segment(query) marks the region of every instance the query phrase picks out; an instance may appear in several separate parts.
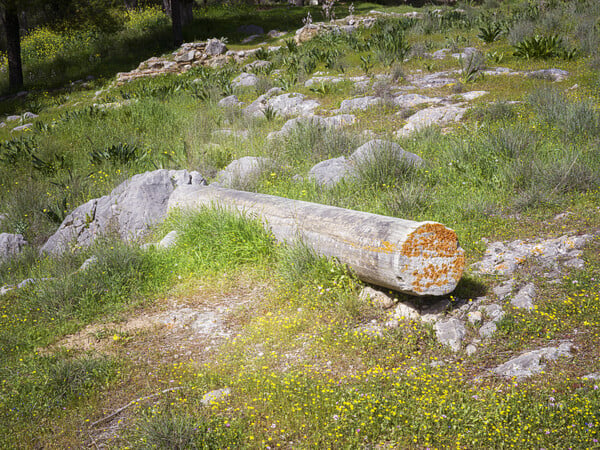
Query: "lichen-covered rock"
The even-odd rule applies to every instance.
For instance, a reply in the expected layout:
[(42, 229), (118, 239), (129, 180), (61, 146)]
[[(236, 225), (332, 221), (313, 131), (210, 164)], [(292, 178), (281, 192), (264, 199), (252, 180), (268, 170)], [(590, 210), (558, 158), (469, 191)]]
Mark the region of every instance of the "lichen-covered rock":
[(22, 249), (27, 243), (22, 234), (0, 233), (0, 261), (4, 260), (9, 259), (18, 254), (22, 251)]
[(217, 39), (209, 39), (206, 46), (205, 51), (206, 54), (212, 56), (216, 56), (225, 54), (227, 52), (227, 48), (225, 44), (221, 41)]
[(225, 187), (242, 187), (256, 180), (264, 172), (271, 169), (274, 163), (270, 158), (260, 157), (246, 156), (233, 161), (224, 169), (218, 173), (216, 183), (214, 184)]
[(442, 344), (450, 347), (455, 352), (459, 351), (461, 347), (462, 341), (465, 335), (466, 331), (464, 324), (460, 319), (452, 318), (445, 321), (439, 321), (435, 323), (434, 327), (438, 341)]
[(419, 111), (415, 114), (409, 117), (405, 126), (397, 132), (397, 135), (402, 137), (411, 135), (415, 132), (433, 125), (443, 126), (460, 121), (467, 109), (457, 106), (451, 105), (449, 106), (430, 107)]
[(403, 150), (401, 146), (393, 142), (378, 139), (374, 139), (364, 144), (355, 150), (349, 159), (356, 164), (359, 164), (375, 160), (385, 153), (389, 153), (398, 161), (403, 161), (408, 162), (415, 166), (420, 166), (423, 164), (423, 160), (417, 155)]
[(570, 357), (572, 345), (570, 342), (563, 342), (557, 347), (547, 347), (524, 353), (491, 370), (495, 374), (507, 378), (512, 378), (521, 379), (526, 378), (543, 371), (545, 367), (544, 361), (553, 361), (560, 357)]
[(259, 78), (253, 74), (243, 72), (238, 76), (232, 80), (231, 84), (235, 87), (249, 87), (254, 86), (259, 83)]
[(302, 94), (296, 93), (289, 93), (272, 96), (271, 90), (260, 96), (246, 108), (244, 110), (245, 114), (254, 117), (262, 117), (268, 109), (275, 114), (283, 117), (290, 116), (303, 116), (312, 115), (314, 111), (320, 105), (316, 100), (308, 99)]
[(67, 216), (55, 234), (50, 237), (41, 250), (48, 253), (59, 254), (73, 246), (78, 247), (84, 247), (92, 244), (97, 237), (110, 232), (115, 233), (124, 240), (139, 240), (151, 226), (160, 222), (166, 214), (168, 200), (175, 187), (188, 184), (193, 185), (206, 184), (204, 178), (198, 173), (185, 170), (171, 170), (161, 169), (136, 175), (116, 187), (110, 194), (103, 197), (91, 200), (78, 207)]
[(311, 168), (308, 174), (309, 179), (313, 180), (317, 184), (323, 186), (330, 187), (335, 185), (345, 178), (351, 175), (351, 166), (343, 155), (341, 157), (325, 160), (318, 163)]

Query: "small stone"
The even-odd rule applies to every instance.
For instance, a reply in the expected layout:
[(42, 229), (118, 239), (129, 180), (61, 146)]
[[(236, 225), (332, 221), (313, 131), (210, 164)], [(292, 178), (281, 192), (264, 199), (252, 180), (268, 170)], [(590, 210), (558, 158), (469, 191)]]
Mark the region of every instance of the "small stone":
[(256, 75), (244, 72), (241, 73), (241, 74), (232, 80), (231, 84), (235, 87), (249, 87), (257, 85), (259, 83), (259, 79)]
[(536, 293), (536, 289), (534, 283), (529, 283), (521, 288), (515, 296), (511, 299), (511, 303), (514, 307), (530, 310), (532, 310), (534, 306), (534, 298)]
[(231, 390), (228, 388), (224, 388), (222, 389), (214, 390), (207, 393), (202, 397), (201, 402), (204, 406), (209, 406), (215, 403), (219, 403), (220, 401), (225, 399), (231, 395)]
[(179, 234), (177, 230), (174, 230), (170, 232), (158, 243), (158, 247), (165, 249), (172, 247), (176, 244)]
[(472, 344), (468, 344), (465, 350), (466, 354), (470, 356), (473, 354), (477, 351), (477, 347), (476, 346)]
[(467, 312), (467, 320), (472, 324), (476, 324), (481, 322), (482, 320), (482, 316), (481, 312), (477, 311)]
[(218, 105), (222, 107), (238, 107), (244, 104), (240, 101), (236, 95), (231, 95), (226, 97), (225, 97), (218, 102)]
[(455, 318), (448, 319), (450, 320), (436, 322), (434, 327), (438, 341), (444, 345), (447, 345), (455, 352), (459, 351), (461, 347), (461, 343), (465, 335), (465, 328), (463, 322)]
[(585, 375), (580, 379), (588, 381), (591, 380), (600, 380), (600, 372), (595, 372), (597, 373), (592, 373)]
[(417, 309), (413, 305), (406, 303), (398, 303), (395, 309), (394, 313), (394, 317), (399, 320), (416, 320), (420, 318), (420, 315)]
[(217, 39), (210, 39), (207, 44), (205, 51), (206, 54), (212, 56), (216, 56), (224, 54), (227, 50), (227, 48), (225, 44), (221, 41)]
[(497, 286), (492, 289), (493, 293), (498, 297), (498, 299), (502, 300), (508, 296), (512, 291), (514, 284), (514, 280), (512, 279), (505, 282), (504, 282)]
[(17, 131), (27, 131), (33, 129), (33, 124), (29, 123), (19, 126), (18, 126), (12, 129), (12, 132)]
[(489, 322), (485, 324), (479, 329), (479, 334), (483, 339), (488, 338), (492, 336), (498, 328), (494, 322)]
[(483, 313), (485, 313), (489, 319), (493, 322), (497, 322), (502, 319), (504, 315), (504, 310), (503, 312), (502, 306), (495, 304), (485, 305), (481, 306), (479, 310)]
[(32, 119), (37, 118), (40, 116), (31, 112), (26, 112), (23, 114), (23, 118), (26, 119)]
[(386, 309), (391, 307), (396, 303), (395, 298), (391, 297), (383, 292), (372, 288), (367, 286), (362, 289), (359, 295), (359, 299), (363, 301), (370, 301), (376, 306)]
[(572, 356), (570, 352), (572, 345), (570, 342), (563, 342), (557, 347), (548, 347), (524, 353), (519, 356), (508, 361), (492, 370), (492, 372), (503, 377), (520, 379), (525, 378), (543, 371), (545, 367), (544, 361), (551, 361), (555, 360), (559, 357), (568, 357)]
[(556, 82), (562, 81), (569, 76), (569, 72), (565, 70), (554, 68), (549, 69), (545, 69), (534, 71), (529, 72), (528, 75), (529, 77), (541, 79)]
[(84, 261), (78, 270), (79, 272), (84, 271), (90, 268), (90, 267), (98, 262), (98, 258), (96, 256), (92, 256)]

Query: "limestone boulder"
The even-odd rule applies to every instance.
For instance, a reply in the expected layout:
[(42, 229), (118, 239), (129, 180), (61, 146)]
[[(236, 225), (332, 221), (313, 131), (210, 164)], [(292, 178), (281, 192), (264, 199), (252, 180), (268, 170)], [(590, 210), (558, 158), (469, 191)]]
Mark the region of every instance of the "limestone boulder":
[(22, 249), (27, 243), (23, 236), (20, 234), (0, 233), (0, 261), (9, 259), (14, 256), (20, 253)]
[(93, 243), (98, 237), (108, 233), (114, 233), (124, 240), (129, 241), (140, 240), (150, 227), (160, 222), (166, 216), (168, 200), (175, 187), (185, 185), (201, 185), (207, 183), (199, 173), (185, 170), (171, 170), (161, 169), (136, 175), (116, 187), (110, 194), (100, 198), (93, 199), (78, 207), (68, 215), (58, 229), (42, 247), (42, 253), (59, 254), (73, 247), (86, 247)]

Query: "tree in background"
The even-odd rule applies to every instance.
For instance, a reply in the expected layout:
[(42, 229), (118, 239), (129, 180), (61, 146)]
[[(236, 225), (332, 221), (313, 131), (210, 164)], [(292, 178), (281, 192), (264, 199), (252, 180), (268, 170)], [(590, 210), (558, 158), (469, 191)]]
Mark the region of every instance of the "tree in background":
[(7, 45), (7, 51), (9, 78), (9, 85), (10, 89), (20, 89), (23, 85), (23, 76), (20, 41), (20, 23), (19, 18), (24, 6), (27, 6), (25, 0), (0, 0), (0, 16), (5, 33)]

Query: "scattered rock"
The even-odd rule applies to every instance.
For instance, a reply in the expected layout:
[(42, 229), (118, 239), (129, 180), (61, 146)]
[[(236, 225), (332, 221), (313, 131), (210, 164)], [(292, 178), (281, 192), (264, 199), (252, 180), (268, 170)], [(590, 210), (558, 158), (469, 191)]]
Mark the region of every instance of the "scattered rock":
[(260, 96), (246, 108), (244, 110), (245, 114), (255, 117), (259, 117), (263, 116), (265, 111), (269, 109), (279, 116), (296, 116), (300, 115), (304, 116), (313, 114), (314, 110), (319, 107), (319, 103), (315, 100), (307, 99), (303, 94), (295, 93), (289, 93), (278, 95), (273, 97), (269, 90), (266, 94)]
[(208, 55), (213, 56), (222, 55), (226, 53), (227, 49), (226, 45), (218, 39), (209, 39), (206, 45), (205, 52)]
[(220, 129), (219, 130), (215, 130), (212, 134), (214, 135), (212, 136), (222, 136), (233, 137), (239, 139), (244, 140), (248, 139), (249, 135), (249, 131), (247, 130)]
[(490, 92), (486, 91), (471, 91), (465, 93), (457, 94), (456, 97), (466, 101), (471, 101), (478, 98), (488, 94)]
[(511, 299), (511, 303), (514, 307), (530, 310), (532, 310), (534, 306), (534, 298), (536, 293), (536, 289), (534, 283), (529, 283), (521, 288), (515, 296)]
[(472, 324), (477, 324), (481, 322), (482, 322), (482, 315), (480, 311), (472, 311), (467, 313), (467, 320)]
[(201, 402), (204, 406), (210, 406), (215, 403), (218, 403), (225, 399), (231, 395), (231, 390), (228, 388), (221, 388), (223, 389), (214, 390), (207, 393), (202, 397)]
[(356, 121), (355, 115), (345, 114), (328, 117), (314, 116), (315, 115), (294, 118), (287, 121), (283, 126), (280, 131), (272, 132), (266, 137), (270, 139), (286, 137), (296, 130), (302, 127), (320, 127), (324, 129), (335, 129), (354, 124)]
[(98, 262), (98, 258), (96, 256), (92, 256), (84, 261), (78, 270), (79, 271), (85, 271)]
[(600, 372), (596, 372), (598, 373), (591, 373), (583, 376), (583, 377), (580, 378), (583, 380), (589, 381), (587, 380), (600, 380)]
[(31, 112), (25, 112), (23, 115), (23, 119), (34, 119), (39, 117), (40, 116)]
[(512, 292), (514, 285), (514, 280), (510, 279), (493, 288), (492, 290), (494, 294), (498, 297), (499, 300), (503, 300), (505, 298)]
[(440, 98), (433, 98), (429, 97), (419, 94), (405, 94), (393, 98), (393, 104), (403, 109), (411, 108), (422, 104), (431, 103), (439, 103), (444, 100)]
[(267, 33), (267, 37), (272, 39), (279, 38), (285, 35), (287, 33), (280, 31), (277, 30), (273, 29), (275, 30), (271, 30)]
[(178, 231), (177, 230), (173, 230), (164, 236), (158, 244), (158, 247), (163, 249), (167, 249), (174, 246), (177, 242), (179, 235)]
[(243, 39), (242, 38), (241, 44), (247, 44), (261, 37), (261, 34), (254, 34), (256, 35), (251, 35)]
[(433, 53), (432, 56), (433, 59), (439, 59), (437, 60), (444, 59), (450, 54), (451, 50), (447, 48), (443, 48), (443, 49), (438, 50)]
[(338, 111), (341, 112), (349, 112), (359, 110), (365, 110), (374, 106), (379, 105), (383, 103), (383, 99), (379, 97), (373, 96), (366, 96), (357, 98), (343, 100)]
[(477, 347), (473, 344), (468, 344), (466, 348), (465, 349), (466, 354), (469, 356), (470, 356), (475, 353), (476, 353), (477, 349)]
[(405, 126), (395, 134), (402, 137), (409, 136), (415, 132), (433, 125), (443, 126), (460, 121), (467, 109), (458, 106), (450, 105), (451, 106), (430, 107), (419, 111), (415, 114), (409, 117)]
[(243, 67), (243, 70), (247, 72), (249, 71), (267, 68), (273, 64), (269, 61), (263, 60), (257, 60), (250, 63), (248, 64)]
[(553, 361), (560, 357), (570, 357), (571, 353), (572, 343), (568, 342), (563, 342), (557, 347), (547, 347), (524, 353), (491, 370), (493, 373), (506, 378), (511, 378), (522, 379), (543, 371), (545, 367), (544, 361)]
[(423, 165), (423, 160), (417, 155), (403, 150), (401, 146), (393, 142), (378, 139), (374, 139), (357, 148), (354, 153), (350, 156), (350, 160), (357, 164), (378, 159), (382, 153), (391, 153), (397, 161), (406, 161), (417, 167)]
[(487, 316), (491, 321), (495, 323), (501, 320), (504, 316), (504, 312), (501, 305), (493, 304), (483, 305), (478, 309)]
[(343, 156), (326, 160), (325, 160), (318, 163), (311, 168), (308, 174), (309, 178), (319, 185), (329, 187), (336, 185), (337, 183), (351, 175), (351, 166), (348, 160)]
[(226, 187), (243, 186), (251, 182), (261, 176), (265, 171), (270, 170), (273, 165), (273, 161), (269, 158), (248, 156), (233, 161), (223, 170), (218, 173), (216, 184)]
[(495, 332), (497, 329), (497, 325), (493, 322), (489, 322), (485, 324), (479, 329), (479, 334), (483, 339), (488, 338), (492, 336)]
[(455, 353), (461, 349), (461, 344), (466, 332), (463, 322), (456, 318), (452, 318), (445, 321), (439, 321), (435, 323), (434, 327), (438, 341), (444, 345), (448, 345)]
[(240, 101), (236, 95), (231, 95), (221, 99), (218, 103), (218, 105), (222, 107), (239, 107), (243, 105), (244, 103)]
[(376, 306), (386, 309), (392, 307), (396, 302), (394, 298), (390, 296), (379, 290), (377, 290), (367, 286), (362, 289), (359, 295), (360, 300), (365, 301), (370, 301)]
[(457, 79), (450, 76), (453, 73), (449, 72), (438, 72), (423, 76), (419, 73), (414, 74), (408, 76), (408, 80), (414, 85), (420, 88), (426, 89), (427, 88), (438, 88), (446, 86), (451, 84), (455, 84), (459, 81)]
[(5, 118), (7, 119), (4, 119), (8, 122), (17, 121), (19, 121), (23, 118), (19, 115), (11, 115)]
[(568, 236), (564, 235), (558, 238), (530, 241), (518, 240), (506, 243), (500, 242), (493, 242), (488, 245), (482, 260), (471, 267), (480, 274), (495, 274), (507, 276), (511, 276), (517, 269), (522, 264), (528, 259), (532, 258), (542, 265), (558, 270), (559, 266), (580, 257), (582, 253), (582, 248), (592, 239), (592, 235)]
[(22, 234), (0, 233), (0, 261), (9, 259), (19, 254), (27, 243)]
[(255, 75), (250, 73), (242, 72), (241, 74), (232, 80), (231, 84), (235, 87), (249, 87), (257, 85), (259, 82), (259, 78)]
[(33, 125), (32, 123), (28, 123), (20, 126), (18, 126), (12, 129), (12, 132), (19, 131), (24, 131), (31, 130), (33, 129)]
[(171, 170), (161, 169), (136, 175), (116, 187), (110, 194), (100, 198), (94, 199), (78, 207), (67, 216), (55, 234), (48, 239), (40, 251), (55, 254), (61, 253), (73, 245), (77, 247), (90, 245), (98, 236), (111, 232), (116, 232), (123, 240), (136, 240), (142, 237), (149, 227), (161, 221), (166, 216), (168, 199), (176, 186), (187, 184), (206, 184), (204, 178), (198, 173), (185, 170)]
[(549, 69), (545, 69), (534, 71), (529, 72), (526, 74), (530, 77), (556, 82), (563, 81), (569, 76), (569, 72), (565, 70), (554, 68)]
[(453, 52), (452, 57), (458, 59), (464, 59), (462, 60), (468, 59), (479, 52), (480, 51), (476, 48), (472, 47), (465, 47), (462, 52), (458, 53), (454, 53)]
[(394, 317), (399, 320), (416, 320), (421, 318), (420, 314), (418, 310), (412, 305), (408, 303), (400, 302), (396, 307), (394, 313)]

